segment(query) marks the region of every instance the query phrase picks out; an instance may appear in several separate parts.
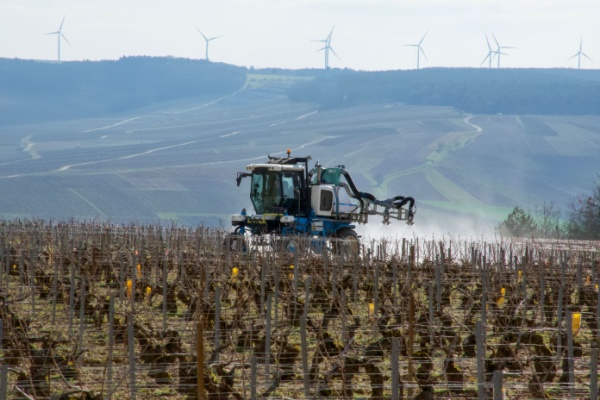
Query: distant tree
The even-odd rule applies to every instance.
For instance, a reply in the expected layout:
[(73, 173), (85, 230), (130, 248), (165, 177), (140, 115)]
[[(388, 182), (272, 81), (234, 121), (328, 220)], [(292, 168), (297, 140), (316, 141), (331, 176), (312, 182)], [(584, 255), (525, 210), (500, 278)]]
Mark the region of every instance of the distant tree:
[(496, 231), (502, 235), (514, 237), (524, 237), (537, 234), (537, 225), (532, 215), (518, 207), (515, 207), (511, 213), (507, 216), (506, 220), (502, 221), (496, 228)]
[(557, 210), (554, 202), (545, 202), (541, 205), (536, 205), (535, 210), (535, 218), (537, 222), (537, 236), (545, 238), (558, 238), (562, 236), (561, 219), (560, 221), (561, 214), (559, 210)]
[(568, 236), (573, 239), (594, 240), (600, 240), (600, 176), (599, 174), (591, 194), (582, 194), (578, 196), (571, 202), (570, 206), (571, 210), (567, 227)]

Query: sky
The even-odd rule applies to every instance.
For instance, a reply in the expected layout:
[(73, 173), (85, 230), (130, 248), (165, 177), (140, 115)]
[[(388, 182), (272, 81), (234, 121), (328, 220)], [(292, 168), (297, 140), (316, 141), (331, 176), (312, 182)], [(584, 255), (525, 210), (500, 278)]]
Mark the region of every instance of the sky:
[(209, 56), (212, 61), (257, 68), (272, 67), (297, 69), (323, 67), (324, 57), (321, 40), (334, 28), (331, 45), (338, 57), (330, 56), (330, 67), (363, 70), (415, 69), (417, 48), (405, 45), (418, 43), (427, 32), (422, 44), (426, 58), (421, 56), (420, 67), (479, 67), (487, 54), (486, 34), (495, 49), (493, 34), (501, 46), (507, 46), (500, 65), (507, 68), (577, 68), (577, 57), (568, 60), (577, 53), (582, 39), (584, 52), (592, 61), (582, 57), (581, 68), (600, 68), (600, 0), (168, 0), (1, 0), (0, 5), (0, 57), (43, 60), (57, 60), (57, 35), (45, 35), (57, 31), (64, 16), (62, 32), (71, 44), (61, 43), (62, 61), (113, 60), (126, 56), (169, 56), (196, 59), (205, 58), (205, 42), (197, 29), (209, 37), (222, 36), (210, 42)]

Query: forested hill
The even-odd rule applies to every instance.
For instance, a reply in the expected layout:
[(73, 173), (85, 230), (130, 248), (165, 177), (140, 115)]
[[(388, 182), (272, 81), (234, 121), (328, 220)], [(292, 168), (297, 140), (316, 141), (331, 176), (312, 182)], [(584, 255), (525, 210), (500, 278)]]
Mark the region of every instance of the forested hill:
[(54, 63), (12, 59), (0, 59), (0, 124), (28, 122), (107, 115), (150, 105), (159, 102), (194, 96), (230, 93), (244, 85), (247, 69), (220, 63), (165, 57), (125, 57), (115, 61), (92, 61)]
[(374, 72), (312, 69), (298, 70), (267, 69), (257, 70), (220, 63), (169, 57), (125, 57), (115, 61), (91, 61), (54, 63), (14, 59), (0, 59), (0, 125), (103, 116), (124, 112), (166, 101), (198, 96), (215, 96), (231, 93), (243, 86), (248, 72), (258, 74), (311, 76), (314, 80), (305, 80), (289, 89), (288, 95), (292, 101), (317, 102), (325, 109), (372, 103), (393, 102), (420, 105), (439, 105), (450, 106), (472, 113), (543, 114), (600, 114), (600, 70), (536, 69), (438, 68)]
[(417, 105), (434, 105), (451, 106), (470, 113), (494, 114), (498, 113), (515, 114), (600, 114), (600, 70), (538, 69), (432, 68), (419, 70), (375, 72), (360, 72), (349, 70), (331, 70), (315, 80), (303, 82), (289, 89), (289, 98), (294, 101), (303, 101), (317, 102), (325, 109), (384, 102), (396, 102)]

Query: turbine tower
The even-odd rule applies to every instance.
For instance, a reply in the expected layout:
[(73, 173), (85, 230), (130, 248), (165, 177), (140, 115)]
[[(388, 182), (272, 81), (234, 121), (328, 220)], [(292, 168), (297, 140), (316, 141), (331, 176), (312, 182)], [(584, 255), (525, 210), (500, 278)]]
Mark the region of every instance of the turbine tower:
[(510, 55), (507, 53), (502, 52), (502, 49), (512, 49), (516, 47), (505, 46), (501, 46), (496, 38), (494, 34), (492, 34), (493, 37), (497, 47), (494, 53), (497, 57), (497, 68), (500, 68), (500, 61), (501, 55)]
[(582, 52), (582, 36), (580, 39), (580, 44), (579, 51), (573, 56), (568, 59), (569, 60), (570, 60), (576, 57), (578, 58), (578, 69), (581, 69), (581, 57), (582, 55), (588, 59), (588, 60), (592, 61), (592, 59)]
[(416, 68), (419, 69), (420, 67), (420, 54), (422, 54), (425, 58), (427, 61), (427, 58), (423, 49), (422, 46), (421, 46), (428, 32), (426, 32), (421, 39), (417, 44), (408, 44), (404, 46), (412, 47), (416, 47), (417, 49), (417, 64)]
[(61, 61), (60, 53), (61, 51), (61, 37), (66, 41), (69, 46), (71, 46), (69, 42), (62, 32), (63, 25), (64, 23), (65, 17), (64, 15), (59, 28), (57, 31), (48, 33), (45, 35), (57, 35), (58, 49), (57, 54), (58, 52), (57, 58), (57, 62), (60, 63)]
[(339, 60), (339, 58), (332, 47), (331, 44), (332, 37), (333, 31), (335, 27), (334, 26), (326, 38), (322, 40), (312, 40), (315, 42), (319, 42), (324, 43), (324, 47), (316, 51), (324, 51), (324, 61), (325, 69), (329, 69), (329, 54), (330, 50)]
[(209, 61), (209, 42), (218, 38), (222, 37), (223, 35), (216, 36), (211, 38), (209, 38), (202, 33), (198, 28), (195, 29), (201, 34), (204, 39), (206, 44), (205, 51), (205, 57), (206, 61)]
[(486, 41), (488, 49), (488, 53), (486, 57), (485, 57), (480, 65), (480, 67), (483, 66), (486, 61), (488, 61), (488, 68), (491, 68), (492, 66), (492, 61), (494, 57), (495, 53), (492, 49), (488, 38), (487, 34), (485, 34)]

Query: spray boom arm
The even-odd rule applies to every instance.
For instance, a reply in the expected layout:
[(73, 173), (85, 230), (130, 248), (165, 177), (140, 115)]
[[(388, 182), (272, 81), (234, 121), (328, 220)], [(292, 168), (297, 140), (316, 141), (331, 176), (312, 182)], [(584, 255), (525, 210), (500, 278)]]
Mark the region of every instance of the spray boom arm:
[[(413, 225), (414, 214), (416, 213), (415, 201), (413, 197), (397, 196), (384, 200), (378, 200), (372, 194), (358, 191), (350, 175), (346, 170), (342, 168), (341, 173), (347, 180), (351, 195), (359, 201), (361, 205), (360, 209), (360, 213), (363, 219), (358, 222), (366, 223), (369, 215), (383, 215), (383, 224), (390, 224), (390, 218), (400, 220), (406, 220), (408, 225)], [(403, 208), (408, 204), (408, 209)]]

